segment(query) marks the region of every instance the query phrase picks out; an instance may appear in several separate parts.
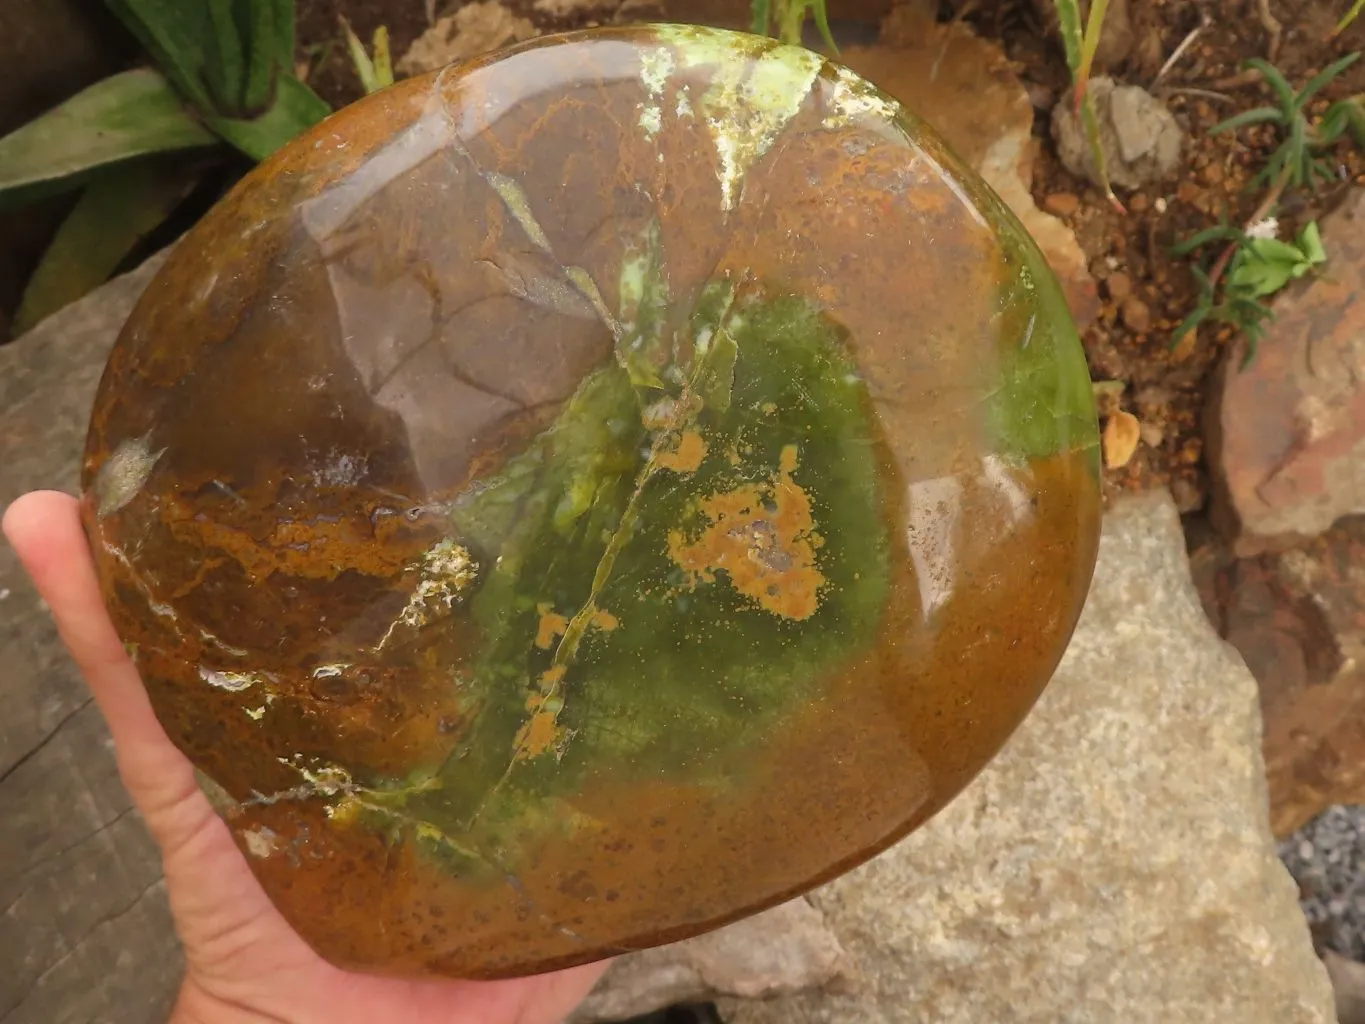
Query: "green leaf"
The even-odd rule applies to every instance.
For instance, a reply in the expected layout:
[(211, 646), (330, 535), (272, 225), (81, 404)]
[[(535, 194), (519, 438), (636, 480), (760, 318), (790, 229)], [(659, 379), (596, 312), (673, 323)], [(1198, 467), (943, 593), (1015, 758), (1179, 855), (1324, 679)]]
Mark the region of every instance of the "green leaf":
[[(281, 27), (277, 20), (284, 12), (278, 11), (276, 0), (238, 0), (239, 11), (245, 10), (248, 26), (243, 32), (243, 43), (247, 57), (247, 72), (242, 95), (242, 109), (246, 112), (261, 111), (269, 104), (278, 74), (293, 74), (292, 41), (288, 51), (282, 50)], [(292, 38), (292, 12), (289, 12), (291, 23), (289, 34)]]
[(1295, 99), (1294, 108), (1295, 113), (1301, 112), (1307, 104), (1314, 96), (1354, 63), (1361, 57), (1361, 52), (1356, 52), (1343, 57), (1334, 62), (1313, 77)]
[(281, 75), (278, 80), (274, 102), (266, 112), (253, 120), (239, 120), (224, 118), (209, 119), (209, 126), (225, 140), (253, 159), (261, 161), (331, 112), (326, 103), (299, 80), (289, 75)]
[(1324, 116), (1322, 132), (1326, 144), (1334, 143), (1343, 133), (1349, 132), (1358, 145), (1365, 147), (1365, 93), (1337, 101), (1328, 110)]
[(1229, 287), (1249, 296), (1259, 297), (1271, 295), (1283, 288), (1291, 278), (1294, 264), (1287, 262), (1272, 262), (1260, 259), (1249, 259), (1235, 265), (1229, 272), (1228, 281)]
[(267, 4), (273, 3), (275, 11), (274, 22), (275, 29), (273, 38), (277, 65), (292, 72), (295, 53), (295, 0), (253, 0)]
[(1273, 121), (1283, 122), (1284, 116), (1279, 109), (1272, 107), (1260, 107), (1247, 110), (1218, 123), (1209, 130), (1209, 135), (1214, 135), (1229, 131), (1233, 131), (1248, 125)]
[(208, 5), (202, 0), (106, 0), (107, 5), (151, 54), (158, 67), (174, 85), (181, 95), (202, 113), (216, 112), (204, 75), (213, 42), (213, 32)]
[(1316, 221), (1310, 221), (1301, 231), (1298, 241), (1299, 247), (1303, 252), (1308, 262), (1315, 265), (1326, 262), (1327, 256), (1322, 242), (1319, 228)]
[(1293, 264), (1304, 260), (1306, 255), (1293, 245), (1275, 238), (1251, 238), (1246, 246), (1260, 260), (1269, 262)]
[(92, 172), (104, 166), (155, 153), (215, 145), (217, 139), (189, 113), (165, 77), (151, 70), (134, 70), (105, 79), (0, 140), (0, 198), (11, 203), (44, 190), (50, 191), (78, 185)]
[(216, 101), (216, 111), (235, 114), (243, 111), (242, 100), (245, 92), (247, 72), (244, 44), (234, 17), (234, 0), (207, 0), (210, 23), (208, 58), (205, 65), (205, 76)]
[(190, 191), (198, 175), (193, 169), (171, 170), (148, 161), (137, 161), (112, 170), (92, 182), (60, 227), (28, 283), (13, 326), (17, 334), (25, 332), (47, 316), (102, 284), (141, 239), (163, 222)]

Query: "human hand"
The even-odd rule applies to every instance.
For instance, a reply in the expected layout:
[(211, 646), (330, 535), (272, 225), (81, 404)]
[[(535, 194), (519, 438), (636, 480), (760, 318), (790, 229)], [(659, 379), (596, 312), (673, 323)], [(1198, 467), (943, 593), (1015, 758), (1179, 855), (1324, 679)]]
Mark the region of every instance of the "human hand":
[(318, 957), (286, 923), (254, 878), (224, 825), (196, 784), (192, 766), (169, 739), (156, 718), (137, 671), (120, 642), (102, 600), (75, 498), (55, 492), (34, 492), (15, 501), (4, 514), (3, 530), (53, 615), (64, 642), (80, 668), (111, 730), (122, 779), (161, 849), (172, 913), (186, 953), (187, 969), (172, 1020), (176, 1024), (352, 1024), (550, 1024), (561, 1021), (586, 995), (606, 966), (598, 964), (522, 979), (489, 982), (396, 980), (343, 971)]

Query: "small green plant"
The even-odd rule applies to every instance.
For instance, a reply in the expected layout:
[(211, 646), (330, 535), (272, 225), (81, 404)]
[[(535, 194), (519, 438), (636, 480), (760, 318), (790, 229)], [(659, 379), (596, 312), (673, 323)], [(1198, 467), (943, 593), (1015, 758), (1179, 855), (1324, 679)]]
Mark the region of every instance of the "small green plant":
[(1072, 83), (1072, 95), (1077, 115), (1081, 120), (1088, 139), (1107, 199), (1119, 212), (1124, 211), (1109, 182), (1097, 117), (1088, 87), (1093, 62), (1100, 41), (1108, 0), (1091, 0), (1083, 31), (1078, 0), (1054, 0)]
[(826, 0), (751, 0), (751, 32), (761, 35), (772, 34), (784, 42), (793, 45), (801, 45), (805, 23), (808, 16), (813, 16), (816, 25), (827, 47), (834, 53), (838, 52), (829, 24)]
[(372, 43), (373, 57), (367, 51), (362, 41), (357, 37), (348, 21), (343, 16), (340, 20), (343, 35), (355, 69), (366, 94), (371, 94), (394, 84), (394, 79), (387, 26), (382, 25), (375, 30)]
[[(14, 325), (19, 332), (104, 281), (141, 240), (167, 218), (205, 172), (233, 150), (259, 161), (330, 112), (329, 106), (294, 76), (294, 0), (105, 0), (108, 7), (141, 42), (157, 66), (119, 73), (94, 85), (0, 140), (0, 209), (61, 192), (83, 192), (28, 283)], [(157, 158), (172, 153), (181, 155), (175, 163)]]
[(1329, 163), (1321, 154), (1348, 132), (1361, 144), (1365, 146), (1365, 113), (1357, 96), (1332, 104), (1317, 127), (1310, 122), (1305, 111), (1309, 101), (1359, 59), (1361, 54), (1357, 52), (1337, 60), (1315, 76), (1297, 94), (1279, 69), (1259, 58), (1249, 61), (1248, 66), (1260, 72), (1275, 94), (1277, 104), (1244, 111), (1219, 123), (1209, 133), (1215, 135), (1254, 124), (1265, 123), (1276, 125), (1281, 137), (1280, 144), (1251, 184), (1273, 187), (1283, 179), (1281, 187), (1312, 187), (1320, 181), (1331, 181), (1333, 176)]
[(1245, 366), (1253, 359), (1271, 313), (1265, 299), (1327, 260), (1316, 222), (1308, 223), (1294, 244), (1277, 240), (1274, 213), (1287, 188), (1311, 188), (1335, 178), (1326, 152), (1346, 135), (1365, 147), (1365, 106), (1360, 95), (1333, 102), (1315, 125), (1306, 113), (1309, 102), (1362, 56), (1355, 52), (1331, 63), (1296, 92), (1281, 72), (1265, 60), (1253, 59), (1247, 65), (1259, 72), (1275, 94), (1276, 104), (1253, 108), (1229, 118), (1210, 129), (1213, 135), (1254, 124), (1274, 124), (1281, 138), (1265, 167), (1253, 178), (1252, 186), (1267, 189), (1244, 229), (1224, 223), (1197, 233), (1173, 248), (1174, 255), (1188, 255), (1213, 242), (1227, 243), (1210, 269), (1193, 268), (1201, 290), (1195, 307), (1173, 334), (1171, 344), (1174, 349), (1206, 319), (1228, 323), (1242, 332), (1248, 341)]
[(1200, 296), (1195, 308), (1176, 330), (1173, 340), (1177, 343), (1202, 323), (1211, 320), (1227, 323), (1241, 332), (1247, 339), (1246, 366), (1253, 359), (1267, 323), (1273, 318), (1273, 312), (1265, 300), (1294, 280), (1301, 278), (1326, 262), (1327, 257), (1316, 222), (1311, 222), (1303, 229), (1294, 243), (1284, 242), (1273, 236), (1278, 224), (1272, 217), (1246, 231), (1224, 223), (1197, 233), (1175, 247), (1175, 255), (1189, 255), (1207, 244), (1221, 241), (1230, 243), (1232, 257), (1214, 266), (1226, 265), (1220, 277), (1194, 266), (1193, 271), (1200, 286)]

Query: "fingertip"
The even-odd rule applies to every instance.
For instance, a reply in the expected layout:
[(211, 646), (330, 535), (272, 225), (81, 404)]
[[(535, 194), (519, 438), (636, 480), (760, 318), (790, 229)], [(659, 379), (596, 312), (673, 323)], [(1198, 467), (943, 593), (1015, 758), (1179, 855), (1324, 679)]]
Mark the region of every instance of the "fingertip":
[(54, 530), (69, 529), (72, 523), (79, 528), (79, 500), (69, 494), (53, 490), (40, 490), (24, 494), (9, 504), (0, 520), (0, 530), (27, 565), (30, 556), (42, 557)]

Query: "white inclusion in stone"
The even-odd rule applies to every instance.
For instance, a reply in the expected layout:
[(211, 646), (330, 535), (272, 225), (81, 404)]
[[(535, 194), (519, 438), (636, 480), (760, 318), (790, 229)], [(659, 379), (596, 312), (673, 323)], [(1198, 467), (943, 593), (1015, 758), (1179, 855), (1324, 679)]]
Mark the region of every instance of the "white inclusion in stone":
[(648, 99), (641, 104), (641, 111), (638, 123), (648, 138), (653, 139), (662, 128), (662, 109), (661, 102), (666, 84), (675, 67), (673, 53), (666, 47), (660, 47), (643, 54), (641, 58), (641, 79)]
[(113, 451), (97, 473), (93, 488), (97, 517), (104, 518), (129, 504), (146, 483), (155, 465), (166, 449), (151, 451), (149, 433), (140, 438), (122, 441)]
[(927, 619), (953, 595), (957, 584), (959, 534), (962, 526), (962, 485), (956, 478), (950, 476), (919, 481), (910, 486), (907, 544), (914, 565), (923, 616)]
[(801, 47), (776, 44), (754, 37), (746, 49), (736, 34), (689, 26), (657, 26), (656, 33), (676, 51), (679, 69), (711, 68), (711, 84), (699, 103), (720, 159), (717, 176), (720, 183), (722, 209), (731, 211), (737, 201), (742, 182), (749, 169), (766, 153), (804, 103), (824, 64), (822, 57)]
[(433, 616), (449, 610), (477, 578), (478, 566), (467, 549), (449, 539), (444, 539), (427, 551), (421, 564), (410, 568), (420, 570), (421, 576), (404, 609), (386, 632), (376, 649), (382, 649), (401, 625), (415, 629), (427, 624)]
[(823, 122), (825, 127), (838, 128), (861, 122), (870, 125), (894, 122), (900, 110), (897, 104), (855, 73), (841, 66), (835, 73), (835, 79), (827, 100), (828, 112)]
[(258, 829), (249, 829), (240, 833), (251, 855), (258, 858), (268, 858), (277, 848), (278, 835), (266, 826)]
[(647, 137), (653, 139), (662, 128), (662, 113), (659, 105), (644, 105), (638, 123), (645, 132)]
[(200, 666), (199, 673), (202, 680), (212, 686), (231, 692), (238, 692), (243, 691), (263, 681), (261, 677), (252, 673), (213, 670)]

